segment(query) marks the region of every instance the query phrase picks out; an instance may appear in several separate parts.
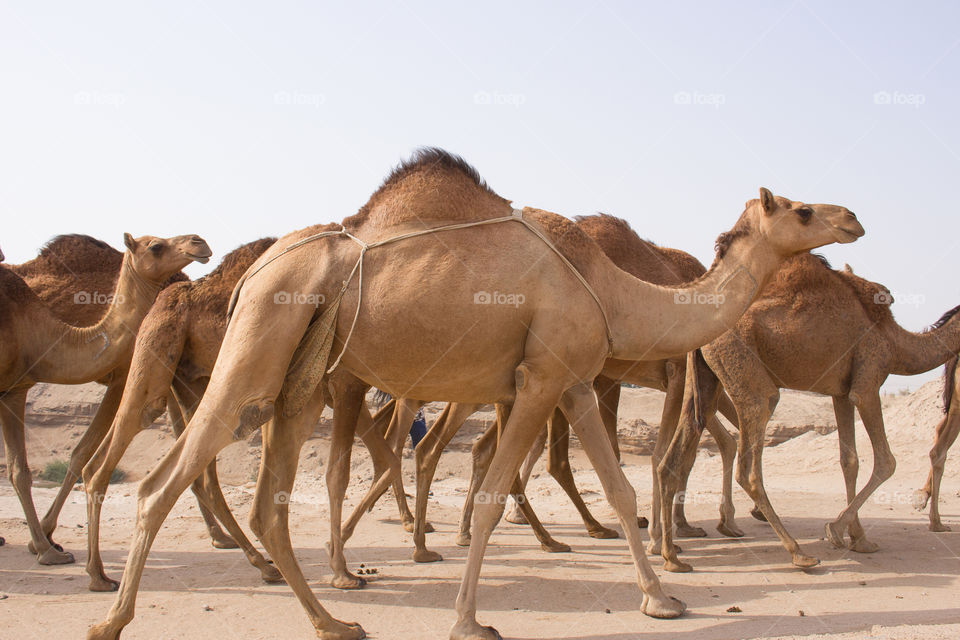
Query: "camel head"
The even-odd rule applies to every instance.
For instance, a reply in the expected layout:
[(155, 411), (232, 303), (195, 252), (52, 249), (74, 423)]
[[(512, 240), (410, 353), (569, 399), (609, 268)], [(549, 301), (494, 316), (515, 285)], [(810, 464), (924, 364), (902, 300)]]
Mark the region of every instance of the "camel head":
[(208, 262), (212, 252), (205, 240), (196, 235), (187, 235), (168, 238), (160, 238), (152, 236), (143, 236), (135, 239), (128, 233), (124, 233), (124, 243), (132, 259), (132, 266), (138, 275), (157, 284), (163, 283), (193, 261), (204, 263)]
[(761, 233), (779, 254), (786, 256), (813, 249), (833, 242), (850, 243), (863, 236), (865, 232), (854, 213), (842, 206), (826, 204), (809, 204), (773, 195), (767, 188), (760, 188), (760, 197), (747, 203), (742, 221)]

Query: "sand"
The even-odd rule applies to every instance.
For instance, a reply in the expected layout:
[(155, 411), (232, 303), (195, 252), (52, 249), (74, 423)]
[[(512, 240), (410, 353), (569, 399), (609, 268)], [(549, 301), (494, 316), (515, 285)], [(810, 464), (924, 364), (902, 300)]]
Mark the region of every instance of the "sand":
[[(480, 619), (510, 638), (580, 639), (677, 638), (729, 640), (740, 638), (934, 639), (960, 637), (960, 533), (928, 533), (925, 514), (914, 512), (911, 495), (925, 480), (933, 429), (940, 416), (938, 382), (931, 382), (910, 395), (885, 397), (884, 406), (889, 439), (899, 462), (897, 472), (860, 511), (867, 533), (882, 549), (866, 556), (831, 547), (823, 538), (823, 527), (845, 504), (830, 400), (786, 391), (772, 423), (792, 438), (765, 451), (765, 479), (773, 504), (806, 551), (823, 559), (822, 565), (806, 573), (795, 569), (770, 527), (749, 517), (749, 501), (738, 486), (734, 492), (744, 539), (725, 539), (714, 531), (719, 490), (719, 456), (702, 450), (690, 483), (689, 520), (707, 529), (709, 538), (680, 541), (694, 573), (666, 574), (658, 557), (650, 559), (670, 593), (685, 600), (691, 609), (682, 619), (658, 622), (639, 613), (640, 595), (625, 541), (586, 538), (575, 511), (540, 463), (535, 472), (528, 495), (554, 536), (574, 547), (570, 554), (544, 554), (527, 528), (503, 522), (491, 538), (480, 586)], [(339, 618), (360, 621), (370, 637), (385, 639), (445, 638), (455, 618), (453, 607), (467, 551), (454, 544), (459, 511), (467, 486), (470, 442), (493, 414), (476, 416), (442, 459), (430, 504), (430, 519), (438, 530), (428, 536), (428, 545), (444, 555), (444, 562), (420, 566), (411, 561), (411, 537), (399, 526), (392, 498), (385, 499), (363, 520), (346, 550), (352, 570), (375, 567), (379, 572), (364, 591), (346, 592), (330, 588), (325, 545), (328, 533), (326, 493), (322, 477), (328, 445), (326, 421), (304, 449), (291, 508), (294, 547), (318, 598)], [(178, 503), (157, 539), (144, 576), (136, 619), (124, 633), (124, 639), (313, 638), (313, 629), (286, 585), (266, 586), (237, 550), (214, 550), (207, 540), (195, 503), (188, 492)], [(18, 502), (9, 484), (0, 484), (0, 531), (8, 540), (0, 558), (0, 638), (82, 638), (88, 625), (104, 618), (114, 596), (86, 591), (84, 496), (73, 491), (55, 538), (77, 556), (78, 565), (39, 567), (25, 549), (28, 537)], [(80, 436), (86, 404), (96, 403), (96, 387), (74, 389), (69, 402), (58, 399), (56, 389), (40, 389), (31, 416), (54, 426), (31, 427), (29, 443), (32, 466), (69, 455), (65, 443)], [(637, 443), (624, 457), (623, 469), (637, 489), (642, 507), (649, 503), (650, 467), (641, 451), (659, 417), (659, 394), (644, 390), (626, 390), (620, 428)], [(114, 485), (105, 504), (102, 546), (108, 573), (119, 578), (135, 516), (136, 483)], [(219, 462), (227, 498), (244, 525), (251, 502), (260, 441), (254, 438), (225, 449)], [(161, 426), (139, 436), (121, 466), (132, 480), (140, 479), (171, 444), (169, 429)], [(600, 520), (613, 527), (616, 521), (582, 452), (575, 448), (572, 463), (585, 500)], [(960, 531), (960, 464), (949, 459), (942, 500), (943, 521)], [(355, 449), (348, 504), (355, 504), (369, 482), (371, 467), (363, 447)], [(865, 432), (858, 426), (862, 483), (873, 464)], [(41, 510), (51, 501), (55, 489), (38, 485), (33, 494)], [(408, 451), (403, 464), (408, 490), (413, 489), (412, 458)], [(75, 418), (56, 420), (43, 415), (72, 413)]]

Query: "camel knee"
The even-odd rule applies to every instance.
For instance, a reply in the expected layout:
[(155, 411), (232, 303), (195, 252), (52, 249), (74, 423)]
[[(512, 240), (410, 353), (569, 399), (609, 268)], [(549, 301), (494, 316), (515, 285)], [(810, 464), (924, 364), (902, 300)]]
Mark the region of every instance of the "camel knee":
[(240, 410), (238, 418), (238, 423), (233, 432), (233, 438), (236, 440), (242, 440), (273, 417), (275, 412), (275, 404), (273, 399), (262, 399), (247, 404)]
[(28, 466), (19, 460), (15, 460), (8, 468), (8, 478), (11, 484), (19, 489), (29, 489), (32, 485), (32, 475)]
[(506, 494), (502, 494), (497, 500), (495, 496), (490, 496), (479, 491), (474, 501), (475, 506), (471, 519), (471, 527), (474, 535), (489, 536), (503, 515), (505, 508)]
[(859, 456), (854, 452), (848, 451), (844, 451), (841, 455), (840, 463), (843, 468), (849, 471), (859, 471)]
[(167, 407), (166, 397), (161, 397), (145, 404), (141, 412), (141, 429), (148, 429), (163, 413)]
[(878, 458), (878, 461), (876, 465), (875, 473), (880, 480), (884, 481), (890, 478), (894, 474), (896, 467), (896, 460), (892, 453), (887, 452), (886, 454)]

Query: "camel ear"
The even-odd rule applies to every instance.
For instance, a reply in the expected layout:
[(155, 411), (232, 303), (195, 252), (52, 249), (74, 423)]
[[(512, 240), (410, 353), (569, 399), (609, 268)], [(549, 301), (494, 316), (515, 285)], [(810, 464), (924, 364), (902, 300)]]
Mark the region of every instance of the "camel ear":
[(762, 186), (759, 190), (761, 206), (766, 214), (769, 215), (773, 213), (776, 209), (776, 204), (774, 196), (770, 190)]
[(844, 271), (845, 273), (853, 275), (855, 273), (854, 272), (851, 266), (847, 263), (845, 263), (844, 267)]
[(128, 250), (135, 251), (137, 246), (137, 242), (130, 233), (124, 233), (124, 243)]

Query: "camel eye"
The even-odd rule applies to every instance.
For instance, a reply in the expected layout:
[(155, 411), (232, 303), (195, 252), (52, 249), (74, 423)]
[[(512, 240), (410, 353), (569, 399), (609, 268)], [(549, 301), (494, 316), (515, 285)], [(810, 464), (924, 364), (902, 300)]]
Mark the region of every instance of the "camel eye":
[(158, 256), (162, 253), (163, 249), (163, 245), (159, 243), (151, 245), (149, 249), (154, 256)]
[(812, 209), (805, 207), (796, 210), (797, 215), (799, 216), (802, 222), (807, 223), (812, 218), (813, 213)]

